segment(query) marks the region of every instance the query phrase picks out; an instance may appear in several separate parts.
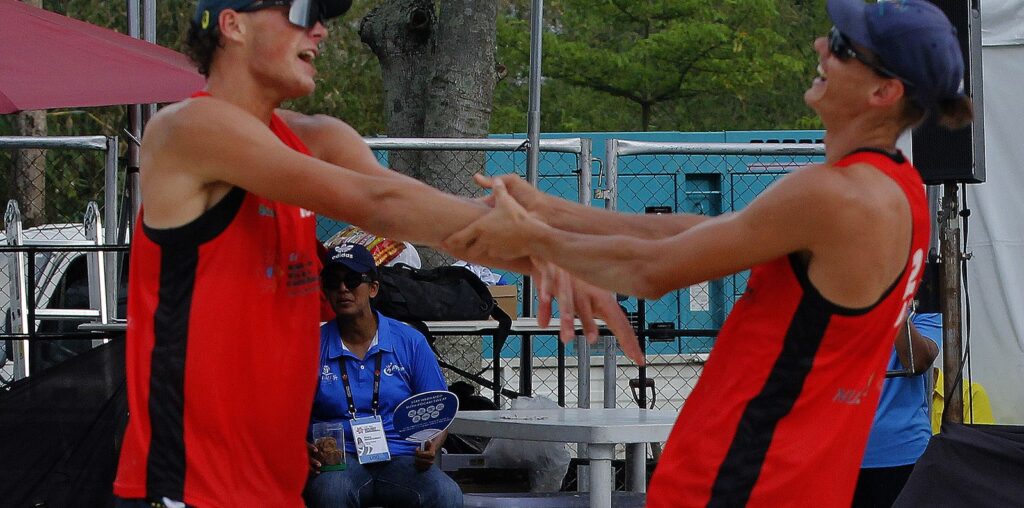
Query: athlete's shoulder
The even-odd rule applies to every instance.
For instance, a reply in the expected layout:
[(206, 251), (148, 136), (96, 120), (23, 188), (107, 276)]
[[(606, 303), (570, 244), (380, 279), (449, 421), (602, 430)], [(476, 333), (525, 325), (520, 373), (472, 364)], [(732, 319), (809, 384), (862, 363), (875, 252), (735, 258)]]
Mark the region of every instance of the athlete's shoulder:
[(262, 125), (256, 117), (229, 102), (206, 96), (187, 99), (163, 108), (147, 123), (146, 136), (166, 142), (183, 143), (189, 145), (219, 143), (235, 129), (251, 129), (258, 128)]
[(366, 144), (356, 130), (342, 120), (328, 115), (308, 115), (288, 110), (278, 110), (274, 111), (309, 148), (309, 150), (317, 159), (328, 160), (332, 152), (338, 146), (346, 146), (350, 151), (353, 144)]
[(857, 207), (860, 191), (853, 186), (849, 178), (841, 171), (837, 171), (837, 167), (826, 163), (821, 163), (801, 167), (782, 178), (762, 195), (770, 200), (786, 206), (797, 204), (804, 210), (811, 209), (817, 213), (826, 215), (838, 208), (850, 206)]

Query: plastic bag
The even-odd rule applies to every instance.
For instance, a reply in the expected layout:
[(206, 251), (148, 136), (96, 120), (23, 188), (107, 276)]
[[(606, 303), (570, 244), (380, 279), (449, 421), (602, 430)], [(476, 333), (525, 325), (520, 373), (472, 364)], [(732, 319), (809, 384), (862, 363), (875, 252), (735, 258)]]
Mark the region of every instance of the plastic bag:
[[(496, 438), (491, 440), (483, 452), (488, 466), (502, 468), (522, 468), (528, 470), (531, 488), (531, 492), (558, 492), (570, 464), (570, 456), (566, 443), (514, 440)], [(555, 402), (543, 397), (520, 397), (512, 401), (512, 410), (536, 409), (550, 409), (559, 407)]]

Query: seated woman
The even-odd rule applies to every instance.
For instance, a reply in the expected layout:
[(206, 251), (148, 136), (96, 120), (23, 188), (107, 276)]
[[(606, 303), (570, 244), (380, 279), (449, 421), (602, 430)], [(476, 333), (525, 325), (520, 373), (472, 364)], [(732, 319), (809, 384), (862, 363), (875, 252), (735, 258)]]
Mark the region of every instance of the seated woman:
[[(319, 382), (312, 413), (312, 422), (343, 422), (345, 429), (345, 470), (321, 470), (326, 454), (310, 442), (310, 463), (313, 470), (304, 494), (309, 507), (351, 507), (374, 506), (403, 507), (459, 507), (464, 504), (459, 486), (434, 464), (437, 451), (445, 436), (444, 432), (427, 443), (421, 451), (416, 444), (400, 439), (393, 425), (393, 414), (397, 405), (413, 394), (448, 389), (437, 361), (424, 336), (409, 326), (381, 315), (370, 307), (370, 301), (378, 292), (377, 271), (371, 254), (360, 245), (345, 244), (329, 249), (321, 277), (322, 287), (337, 317), (321, 326)], [(373, 434), (381, 432), (386, 436), (387, 453), (381, 453), (384, 440), (369, 446)], [(372, 436), (357, 447), (353, 434), (353, 424), (360, 436)]]

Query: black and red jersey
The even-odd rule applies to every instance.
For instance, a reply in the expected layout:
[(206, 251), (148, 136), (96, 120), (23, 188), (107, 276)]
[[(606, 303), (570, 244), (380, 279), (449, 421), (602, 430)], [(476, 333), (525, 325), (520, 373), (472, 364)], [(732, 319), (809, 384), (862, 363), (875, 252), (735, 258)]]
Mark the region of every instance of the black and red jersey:
[(685, 403), (654, 474), (648, 498), (648, 507), (733, 506), (783, 507), (788, 506), (849, 507), (897, 327), (919, 283), (929, 240), (929, 212), (923, 184), (918, 172), (900, 156), (895, 158), (872, 151), (858, 151), (842, 159), (835, 166), (867, 163), (886, 174), (900, 186), (910, 204), (913, 231), (905, 268), (876, 304), (856, 310), (834, 304), (822, 296), (809, 281), (806, 266), (793, 254), (752, 268), (747, 289), (725, 323), (694, 390)]
[[(266, 199), (236, 187), (197, 219), (180, 227), (159, 230), (145, 226), (140, 213), (132, 243), (129, 282), (127, 349), (126, 356), (129, 420), (121, 451), (114, 493), (123, 498), (168, 498), (203, 507), (246, 506), (303, 506), (301, 494), (309, 467), (304, 443), (315, 387), (318, 362), (319, 270), (314, 214), (306, 210)], [(308, 150), (276, 115), (270, 127), (292, 149), (308, 154)]]

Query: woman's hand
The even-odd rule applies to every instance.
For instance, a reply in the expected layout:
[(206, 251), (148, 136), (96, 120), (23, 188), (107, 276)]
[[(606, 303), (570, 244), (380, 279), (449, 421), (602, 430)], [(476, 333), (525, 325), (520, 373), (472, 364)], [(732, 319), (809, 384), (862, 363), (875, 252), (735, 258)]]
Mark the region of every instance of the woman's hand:
[(309, 462), (311, 470), (318, 474), (322, 465), (322, 463), (317, 459), (319, 455), (319, 450), (313, 443), (307, 442), (307, 448), (309, 456)]
[(435, 440), (429, 440), (424, 443), (423, 449), (415, 449), (415, 466), (418, 471), (425, 471), (433, 465), (436, 458), (437, 448), (439, 445), (435, 443)]

